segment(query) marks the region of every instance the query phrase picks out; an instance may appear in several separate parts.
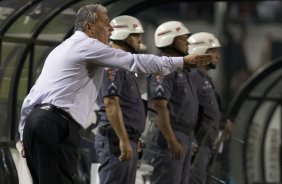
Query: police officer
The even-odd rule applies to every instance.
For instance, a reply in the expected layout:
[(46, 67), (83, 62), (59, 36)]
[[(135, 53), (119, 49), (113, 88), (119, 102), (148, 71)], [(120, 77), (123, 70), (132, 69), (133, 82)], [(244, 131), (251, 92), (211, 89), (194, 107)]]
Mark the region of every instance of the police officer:
[[(138, 146), (138, 140), (145, 126), (145, 109), (137, 84), (135, 73), (113, 68), (107, 68), (105, 70), (100, 92), (98, 96), (97, 103), (99, 107), (99, 112), (101, 116), (98, 126), (98, 134), (96, 135), (95, 146), (97, 152), (99, 156), (99, 160), (101, 164), (99, 171), (100, 183), (105, 184), (119, 183), (120, 184), (130, 184), (135, 183), (138, 156), (137, 152)], [(114, 29), (110, 38), (112, 42), (112, 47), (121, 49), (128, 52), (137, 53), (142, 41), (141, 35), (144, 31), (142, 26), (138, 19), (132, 16), (122, 15), (113, 19), (110, 23), (113, 28)]]
[[(157, 112), (157, 116), (155, 120), (155, 126), (152, 131), (152, 138), (148, 147), (148, 152), (146, 156), (149, 162), (154, 168), (151, 178), (152, 183), (167, 184), (171, 184), (188, 183), (190, 162), (190, 151), (191, 141), (190, 134), (194, 127), (197, 121), (198, 107), (197, 91), (190, 78), (189, 70), (185, 70), (175, 72), (167, 76), (155, 75), (148, 76), (148, 93), (149, 107), (153, 109)], [(161, 50), (163, 55), (170, 56), (183, 56), (187, 54), (188, 46), (187, 40), (190, 34), (189, 30), (180, 21), (170, 21), (160, 25), (155, 32), (155, 46)]]
[(211, 156), (212, 147), (216, 137), (217, 137), (220, 123), (222, 118), (222, 116), (213, 83), (211, 79), (207, 73), (210, 69), (215, 69), (220, 57), (219, 50), (221, 46), (217, 38), (213, 34), (205, 32), (200, 32), (190, 36), (188, 40), (189, 44), (189, 54), (203, 54), (207, 53), (212, 55), (214, 59), (212, 63), (204, 67), (197, 69), (193, 69), (191, 73), (192, 79), (196, 82), (198, 90), (199, 108), (199, 116), (197, 125), (195, 129), (195, 133), (197, 142), (199, 149), (195, 156), (191, 169), (190, 184), (204, 184), (206, 183), (208, 164), (210, 160)]

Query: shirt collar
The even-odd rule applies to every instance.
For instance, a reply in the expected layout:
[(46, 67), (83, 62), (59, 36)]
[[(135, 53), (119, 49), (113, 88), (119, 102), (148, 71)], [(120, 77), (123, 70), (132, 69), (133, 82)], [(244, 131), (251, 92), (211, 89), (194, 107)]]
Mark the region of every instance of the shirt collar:
[(82, 31), (75, 31), (74, 35), (82, 36), (86, 36), (89, 37)]

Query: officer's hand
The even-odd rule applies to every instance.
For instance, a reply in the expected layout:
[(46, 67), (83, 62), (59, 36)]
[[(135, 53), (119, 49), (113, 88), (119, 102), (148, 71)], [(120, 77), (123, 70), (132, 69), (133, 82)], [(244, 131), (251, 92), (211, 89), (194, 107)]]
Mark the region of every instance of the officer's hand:
[(223, 134), (224, 138), (223, 136), (224, 141), (227, 141), (231, 136), (235, 130), (236, 126), (235, 125), (231, 120), (227, 119), (227, 122), (224, 129), (224, 136)]
[(137, 149), (138, 152), (142, 152), (143, 150), (144, 147), (145, 149), (145, 143), (143, 139), (139, 138), (138, 142)]
[(184, 157), (184, 150), (182, 145), (178, 140), (174, 139), (170, 140), (172, 141), (168, 141), (168, 147), (171, 154), (172, 159), (183, 159)]
[(191, 156), (195, 155), (197, 153), (199, 149), (198, 144), (194, 142), (191, 144)]
[(213, 58), (212, 55), (208, 54), (198, 55), (191, 54), (191, 55), (184, 56), (184, 68), (197, 68), (205, 66), (213, 62)]
[(119, 156), (119, 160), (121, 161), (128, 160), (133, 158), (133, 153), (131, 145), (129, 139), (123, 139), (125, 140), (120, 140), (119, 142), (120, 152), (121, 150), (121, 155)]

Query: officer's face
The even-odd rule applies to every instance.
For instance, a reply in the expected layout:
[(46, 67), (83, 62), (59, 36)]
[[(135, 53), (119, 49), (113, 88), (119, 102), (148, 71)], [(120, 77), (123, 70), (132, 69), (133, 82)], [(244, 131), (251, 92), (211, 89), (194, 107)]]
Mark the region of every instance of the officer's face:
[(90, 28), (88, 29), (90, 37), (95, 38), (105, 44), (109, 44), (109, 38), (113, 29), (109, 22), (109, 18), (106, 12), (102, 11), (97, 11), (97, 17), (95, 23), (89, 23)]
[(218, 64), (220, 57), (219, 49), (217, 48), (210, 48), (212, 49), (208, 49), (206, 53), (207, 54), (211, 54), (213, 58), (213, 60), (212, 64), (214, 65)]
[(127, 43), (136, 50), (139, 50), (140, 48), (140, 46), (142, 42), (142, 38), (141, 34), (136, 33), (134, 34), (130, 34), (126, 40)]
[(188, 43), (187, 38), (188, 40), (188, 35), (180, 35), (182, 36), (175, 37), (174, 40), (173, 46), (180, 51), (186, 55), (188, 54)]

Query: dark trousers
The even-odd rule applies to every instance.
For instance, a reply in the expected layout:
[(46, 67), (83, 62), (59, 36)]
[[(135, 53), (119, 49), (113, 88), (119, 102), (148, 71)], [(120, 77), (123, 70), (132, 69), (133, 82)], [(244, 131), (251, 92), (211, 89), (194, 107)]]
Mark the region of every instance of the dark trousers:
[(74, 184), (78, 183), (77, 168), (77, 155), (80, 137), (78, 133), (79, 125), (73, 120), (67, 120), (55, 112), (38, 108), (35, 108), (29, 115), (26, 122), (23, 134), (23, 141), (26, 157), (28, 167), (32, 176), (33, 182), (35, 184)]
[(117, 156), (121, 155), (119, 151), (113, 151), (115, 150), (119, 150), (119, 144), (113, 144), (113, 143), (109, 138), (109, 137), (101, 135), (102, 134), (98, 133), (95, 138), (95, 148), (98, 155), (100, 164), (99, 171), (100, 184), (134, 184), (136, 179), (137, 164), (138, 158), (137, 147), (137, 143), (134, 141), (130, 141), (134, 154), (132, 159), (124, 161), (120, 161)]
[(172, 159), (168, 147), (167, 143), (164, 137), (161, 133), (159, 129), (155, 128), (152, 132), (152, 137), (147, 149), (147, 159), (151, 166), (152, 165), (154, 169), (151, 178), (151, 184), (188, 184), (189, 182), (190, 165), (191, 159), (191, 140), (190, 136), (183, 133), (179, 131), (174, 131), (176, 138), (182, 143), (184, 150), (184, 159)]
[(196, 153), (194, 161), (191, 168), (190, 178), (189, 183), (194, 184), (206, 184), (208, 166), (211, 154), (211, 149), (209, 146), (203, 145), (201, 147), (200, 145), (199, 151)]

